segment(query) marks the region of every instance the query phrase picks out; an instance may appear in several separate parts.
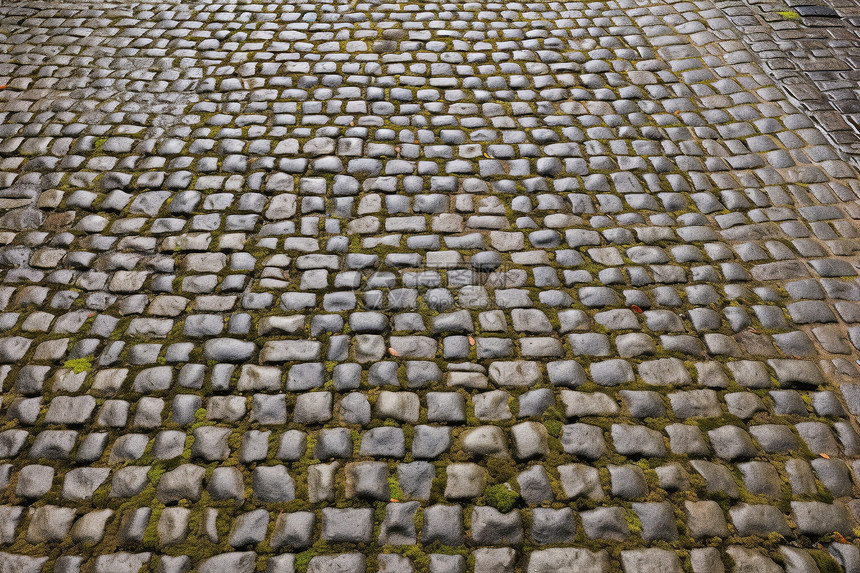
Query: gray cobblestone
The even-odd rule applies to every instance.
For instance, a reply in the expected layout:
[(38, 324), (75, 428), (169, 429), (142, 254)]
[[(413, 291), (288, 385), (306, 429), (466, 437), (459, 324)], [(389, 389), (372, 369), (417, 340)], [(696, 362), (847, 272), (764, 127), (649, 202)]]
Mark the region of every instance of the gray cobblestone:
[(845, 21), (786, 20), (787, 6), (727, 0), (718, 3), (474, 4), (363, 3), (123, 5), (10, 3), (0, 8), (0, 368), (7, 426), (0, 436), (0, 489), (5, 488), (0, 570), (39, 570), (50, 554), (58, 571), (290, 570), (385, 571), (480, 572), (581, 570), (676, 571), (681, 562), (654, 541), (682, 550), (735, 534), (756, 539), (756, 551), (729, 544), (690, 552), (693, 572), (719, 571), (727, 554), (739, 568), (809, 568), (811, 554), (780, 539), (811, 539), (848, 570), (856, 560), (853, 464), (860, 442), (854, 429), (858, 307), (855, 154), (850, 0), (836, 0)]

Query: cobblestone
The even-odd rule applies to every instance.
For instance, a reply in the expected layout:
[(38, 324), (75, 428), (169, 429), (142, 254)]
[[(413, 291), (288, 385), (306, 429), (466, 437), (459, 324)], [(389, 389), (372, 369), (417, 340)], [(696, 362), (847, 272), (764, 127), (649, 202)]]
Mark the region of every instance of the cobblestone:
[(73, 3), (13, 1), (0, 6), (0, 367), (6, 425), (0, 433), (0, 571), (400, 572), (710, 571), (775, 571), (856, 570), (858, 519), (857, 351), (860, 347), (860, 285), (857, 281), (860, 184), (856, 170), (855, 6), (843, 0), (836, 7), (845, 21), (783, 17), (790, 6), (741, 0), (659, 3), (648, 0), (516, 3), (309, 2)]

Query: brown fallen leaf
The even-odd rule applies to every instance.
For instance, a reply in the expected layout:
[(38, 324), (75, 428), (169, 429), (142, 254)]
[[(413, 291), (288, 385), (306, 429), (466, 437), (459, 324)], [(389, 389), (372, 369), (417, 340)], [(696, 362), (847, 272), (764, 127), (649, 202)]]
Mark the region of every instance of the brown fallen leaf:
[(399, 356), (399, 353), (393, 348), (389, 347), (388, 350), (389, 353), (394, 356)]
[(820, 453), (820, 456), (825, 459), (830, 459), (830, 456), (828, 454), (824, 453)]
[(640, 314), (644, 312), (642, 308), (635, 304), (630, 307), (633, 312), (637, 314)]
[(470, 345), (473, 346), (476, 344), (475, 339), (470, 335), (468, 338)]

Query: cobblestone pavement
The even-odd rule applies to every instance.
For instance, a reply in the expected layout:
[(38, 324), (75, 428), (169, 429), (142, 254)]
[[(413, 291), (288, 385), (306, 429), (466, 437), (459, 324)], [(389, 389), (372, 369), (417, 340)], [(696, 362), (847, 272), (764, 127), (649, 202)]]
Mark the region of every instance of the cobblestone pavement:
[[(718, 4), (743, 33), (742, 37), (748, 46), (759, 58), (767, 72), (786, 89), (793, 103), (809, 113), (822, 129), (833, 144), (856, 166), (860, 166), (860, 26), (860, 4), (855, 0), (721, 0)], [(795, 8), (803, 12), (801, 7), (811, 5), (832, 8), (839, 17), (800, 17)]]
[(860, 442), (852, 416), (859, 413), (860, 284), (857, 280), (860, 178), (761, 68), (728, 18), (710, 1), (668, 3), (646, 0), (527, 3), (317, 2), (303, 3), (3, 3), (0, 14), (0, 332), (3, 426), (0, 432), (0, 572), (249, 572), (702, 573), (860, 571), (858, 486)]

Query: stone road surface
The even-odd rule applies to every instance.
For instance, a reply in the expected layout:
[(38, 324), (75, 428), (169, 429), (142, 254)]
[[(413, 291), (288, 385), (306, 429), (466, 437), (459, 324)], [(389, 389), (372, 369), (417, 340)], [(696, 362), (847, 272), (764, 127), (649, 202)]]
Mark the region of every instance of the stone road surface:
[[(742, 38), (762, 62), (764, 69), (781, 84), (794, 103), (809, 113), (832, 143), (856, 166), (860, 166), (860, 4), (855, 0), (719, 0), (718, 4), (743, 33)], [(800, 17), (797, 11), (810, 4), (831, 8), (837, 17)]]
[(860, 344), (859, 174), (762, 68), (738, 28), (711, 1), (475, 2), (316, 2), (4, 2), (0, 8), (0, 369), (3, 393), (0, 438), (0, 572), (402, 573), (677, 573), (859, 572), (860, 466), (858, 355)]

